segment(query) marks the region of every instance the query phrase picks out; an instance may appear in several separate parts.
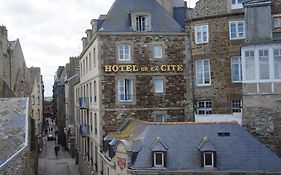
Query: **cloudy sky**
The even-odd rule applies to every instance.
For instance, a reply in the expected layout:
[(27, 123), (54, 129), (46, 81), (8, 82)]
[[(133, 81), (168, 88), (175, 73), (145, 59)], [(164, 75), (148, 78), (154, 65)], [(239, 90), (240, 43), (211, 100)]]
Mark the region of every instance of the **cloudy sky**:
[[(45, 96), (52, 96), (52, 87), (54, 79), (54, 75), (59, 65), (60, 66), (64, 66), (69, 60), (69, 56), (78, 56), (82, 49), (82, 45), (81, 38), (86, 36), (85, 31), (86, 29), (91, 28), (90, 23), (91, 19), (96, 19), (101, 14), (106, 14), (114, 0), (1, 0), (0, 7), (0, 25), (6, 26), (8, 33), (8, 38), (10, 41), (19, 38), (27, 66), (40, 67), (45, 87)], [(188, 0), (188, 6), (193, 7), (197, 0)]]

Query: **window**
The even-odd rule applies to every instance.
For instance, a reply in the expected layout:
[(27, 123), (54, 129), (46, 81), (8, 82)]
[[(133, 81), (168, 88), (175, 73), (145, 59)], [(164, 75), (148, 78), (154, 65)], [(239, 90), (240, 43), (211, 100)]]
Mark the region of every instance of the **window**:
[(89, 67), (88, 61), (88, 57), (86, 57), (86, 73), (88, 73), (88, 65)]
[(196, 26), (195, 29), (195, 40), (196, 44), (204, 43), (208, 43), (208, 25), (202, 25), (200, 26)]
[(205, 152), (203, 153), (204, 163), (204, 167), (214, 167), (214, 153), (212, 152)]
[(97, 65), (96, 64), (96, 49), (94, 47), (93, 52), (93, 66)]
[(229, 22), (229, 31), (230, 39), (241, 39), (245, 37), (245, 34), (244, 21), (231, 21), (233, 22)]
[(162, 152), (154, 152), (154, 157), (153, 155), (154, 159), (154, 167), (164, 167), (164, 153)]
[(119, 44), (118, 47), (118, 57), (119, 61), (127, 61), (131, 59), (131, 53), (130, 44)]
[(242, 108), (242, 100), (239, 99), (235, 99), (231, 101), (232, 105), (231, 103), (232, 108), (232, 112), (235, 113), (240, 113)]
[(118, 83), (119, 101), (132, 101), (133, 97), (133, 81), (129, 79), (122, 79), (124, 80), (119, 80)]
[(274, 78), (277, 79), (281, 79), (281, 49), (274, 49)]
[(94, 81), (94, 102), (97, 102), (97, 88), (96, 81)]
[(273, 27), (274, 29), (281, 28), (281, 16), (273, 16)]
[(92, 102), (93, 101), (92, 96), (92, 83), (90, 83), (90, 102)]
[(202, 115), (212, 114), (212, 102), (210, 101), (198, 101), (197, 104), (197, 114), (204, 114)]
[(208, 59), (205, 59), (201, 60), (197, 60), (195, 61), (196, 67), (195, 66), (196, 70), (196, 84), (200, 86), (201, 85), (209, 85), (211, 84), (210, 75), (210, 61)]
[(156, 114), (155, 117), (155, 122), (165, 122), (165, 115), (163, 114)]
[(94, 131), (96, 135), (97, 133), (97, 115), (98, 114), (94, 113)]
[(92, 67), (92, 57), (90, 52), (89, 54), (89, 71), (91, 71)]
[(270, 79), (269, 78), (269, 59), (268, 50), (259, 50), (259, 70), (260, 74), (259, 76), (260, 80)]
[(139, 15), (141, 16), (136, 16), (136, 20), (135, 18), (136, 22), (136, 31), (147, 31), (147, 17), (145, 16)]
[(231, 0), (231, 9), (236, 9), (243, 8), (242, 1), (243, 0)]
[(255, 80), (255, 56), (254, 51), (245, 51), (245, 64), (246, 68), (245, 72), (246, 74), (245, 76), (246, 80)]
[(163, 93), (164, 91), (164, 80), (160, 79), (157, 79), (154, 81), (155, 93)]
[(233, 56), (235, 57), (231, 57), (231, 72), (232, 82), (241, 82), (242, 80), (242, 70), (241, 57), (239, 56)]
[(153, 49), (154, 57), (155, 58), (160, 59), (158, 58), (163, 58), (163, 49), (162, 45), (154, 45)]

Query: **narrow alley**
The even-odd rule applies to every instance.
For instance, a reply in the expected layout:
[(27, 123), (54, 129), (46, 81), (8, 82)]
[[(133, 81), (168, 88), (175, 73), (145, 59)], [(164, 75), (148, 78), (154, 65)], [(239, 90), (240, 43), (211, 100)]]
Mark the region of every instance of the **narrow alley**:
[[(48, 135), (47, 133), (43, 139), (44, 145), (43, 143), (43, 150), (40, 154), (38, 160), (38, 175), (80, 175), (78, 168), (78, 165), (75, 164), (75, 159), (71, 158), (69, 152), (64, 151), (64, 150), (60, 145), (60, 150), (58, 151), (58, 155), (56, 156), (54, 148), (56, 144), (55, 139), (48, 139)], [(55, 125), (51, 123), (49, 128), (53, 128), (56, 126)]]

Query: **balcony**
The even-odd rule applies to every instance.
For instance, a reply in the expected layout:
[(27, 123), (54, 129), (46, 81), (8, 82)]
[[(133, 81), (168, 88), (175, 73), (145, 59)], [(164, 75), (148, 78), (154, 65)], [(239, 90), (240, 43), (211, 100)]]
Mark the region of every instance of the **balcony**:
[(89, 125), (83, 124), (81, 125), (80, 126), (80, 133), (82, 136), (83, 137), (89, 136)]
[(80, 109), (89, 109), (89, 97), (80, 97), (79, 99), (79, 103)]

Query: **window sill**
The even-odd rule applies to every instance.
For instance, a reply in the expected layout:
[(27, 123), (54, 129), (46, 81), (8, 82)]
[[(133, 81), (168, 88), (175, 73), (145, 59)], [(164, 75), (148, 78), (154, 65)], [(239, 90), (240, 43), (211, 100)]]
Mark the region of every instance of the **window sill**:
[(195, 42), (195, 44), (198, 44), (196, 45), (201, 44), (208, 44), (210, 42), (207, 41), (205, 42)]

